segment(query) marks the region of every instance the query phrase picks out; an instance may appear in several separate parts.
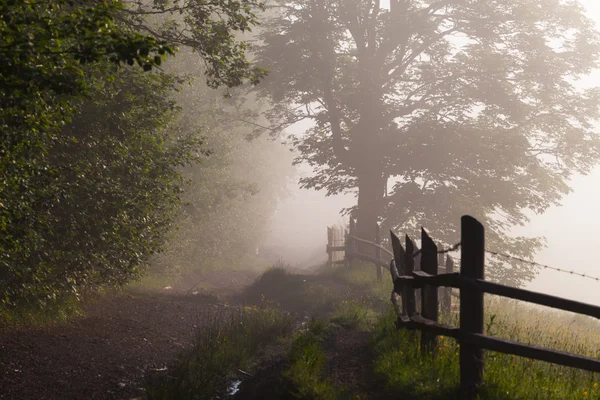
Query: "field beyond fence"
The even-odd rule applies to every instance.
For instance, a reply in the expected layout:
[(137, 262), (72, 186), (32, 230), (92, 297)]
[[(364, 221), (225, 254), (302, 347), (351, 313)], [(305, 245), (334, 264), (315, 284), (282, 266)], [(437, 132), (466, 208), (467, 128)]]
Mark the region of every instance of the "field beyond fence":
[[(394, 283), (391, 300), (397, 315), (396, 325), (398, 329), (420, 330), (421, 334), (421, 349), (423, 356), (431, 355), (435, 358), (438, 334), (455, 338), (460, 344), (459, 358), (461, 399), (475, 399), (484, 381), (484, 349), (548, 362), (593, 372), (600, 372), (600, 359), (588, 357), (490, 336), (484, 335), (484, 293), (523, 301), (600, 319), (600, 307), (559, 297), (507, 286), (485, 280), (485, 252), (496, 254), (485, 249), (485, 235), (483, 225), (470, 216), (463, 216), (461, 222), (461, 241), (448, 249), (440, 250), (423, 228), (421, 232), (421, 250), (410, 237), (406, 235), (404, 247), (396, 235), (391, 231), (392, 253), (382, 246), (379, 231), (375, 243), (354, 237), (352, 220), (343, 246), (328, 244), (327, 251), (330, 256), (330, 264), (348, 264), (357, 259), (374, 263), (380, 280), (382, 267), (388, 267)], [(440, 315), (450, 315), (453, 296), (459, 300), (459, 328), (439, 323)], [(461, 253), (459, 272), (454, 272), (454, 260), (447, 254), (459, 249)], [(370, 255), (357, 251), (357, 242), (375, 249)], [(340, 259), (339, 254), (334, 261), (331, 253), (344, 251), (344, 258)], [(454, 287), (459, 293), (451, 292)]]

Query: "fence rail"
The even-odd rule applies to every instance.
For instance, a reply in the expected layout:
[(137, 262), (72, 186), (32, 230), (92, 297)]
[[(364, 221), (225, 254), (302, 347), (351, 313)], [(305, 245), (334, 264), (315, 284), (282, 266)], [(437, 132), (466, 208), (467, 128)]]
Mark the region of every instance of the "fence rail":
[[(390, 263), (390, 270), (394, 284), (391, 300), (395, 307), (398, 318), (396, 324), (399, 329), (415, 329), (421, 331), (421, 348), (423, 352), (435, 354), (437, 335), (445, 335), (457, 339), (461, 345), (459, 354), (461, 398), (474, 399), (483, 380), (484, 366), (484, 349), (535, 359), (594, 372), (600, 372), (600, 359), (587, 357), (484, 335), (484, 293), (488, 293), (594, 317), (600, 319), (600, 307), (558, 297), (490, 282), (485, 280), (485, 246), (484, 227), (471, 216), (463, 216), (461, 222), (461, 272), (454, 272), (452, 267), (446, 269), (446, 273), (438, 274), (438, 248), (423, 228), (421, 233), (420, 270), (415, 270), (415, 245), (407, 235), (404, 248), (399, 238), (391, 231), (391, 240), (394, 256)], [(460, 324), (458, 328), (438, 323), (438, 290), (440, 286), (448, 288), (441, 304), (443, 312), (448, 310), (451, 299), (451, 288), (459, 288), (460, 308)], [(421, 312), (416, 311), (416, 290), (420, 288)], [(452, 259), (448, 256), (447, 260), (452, 266)]]
[[(351, 218), (349, 224), (349, 230), (345, 230), (340, 225), (335, 225), (327, 228), (328, 243), (326, 247), (326, 251), (328, 255), (328, 265), (331, 266), (338, 264), (350, 265), (354, 260), (360, 260), (372, 263), (376, 266), (377, 277), (378, 281), (382, 279), (382, 268), (390, 269), (390, 261), (394, 259), (394, 253), (382, 244), (381, 235), (381, 228), (378, 224), (374, 230), (375, 241), (371, 241), (360, 238), (355, 235), (355, 221)], [(454, 260), (445, 253), (455, 250), (459, 247), (456, 245), (451, 248), (437, 253), (437, 267), (438, 272), (452, 273), (455, 265)], [(459, 296), (452, 292), (451, 287), (440, 289), (440, 297), (442, 300), (442, 308), (448, 312), (451, 308), (451, 298)], [(416, 268), (420, 268), (420, 263), (422, 255), (422, 251), (412, 242), (411, 252)], [(420, 300), (417, 300), (415, 305), (417, 310), (420, 310)]]
[[(373, 263), (376, 267), (378, 281), (382, 279), (382, 268), (389, 268), (389, 262), (393, 257), (393, 252), (381, 244), (381, 230), (378, 224), (374, 232), (375, 241), (371, 241), (360, 238), (355, 235), (355, 223), (351, 217), (349, 226), (349, 230), (344, 230), (338, 226), (327, 227), (328, 237), (328, 243), (326, 249), (328, 256), (328, 265), (341, 264), (350, 265), (353, 260), (361, 260)], [(340, 241), (339, 237), (343, 237), (343, 242)]]

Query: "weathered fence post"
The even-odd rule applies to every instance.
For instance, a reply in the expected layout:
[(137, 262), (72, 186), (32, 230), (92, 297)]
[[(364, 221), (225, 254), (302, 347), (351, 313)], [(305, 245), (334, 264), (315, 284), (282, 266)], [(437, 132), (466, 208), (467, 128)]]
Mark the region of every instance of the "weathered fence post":
[(352, 264), (353, 258), (353, 254), (356, 250), (356, 243), (352, 237), (355, 233), (355, 224), (354, 220), (351, 215), (349, 223), (349, 231), (346, 242), (346, 248), (345, 252), (346, 264), (349, 268)]
[[(461, 278), (467, 280), (484, 279), (485, 242), (484, 237), (484, 228), (478, 221), (469, 216), (462, 216), (461, 221)], [(475, 399), (479, 388), (483, 380), (484, 366), (484, 354), (483, 349), (465, 341), (460, 342), (460, 381), (461, 399)], [(460, 328), (463, 333), (484, 334), (484, 300), (483, 292), (465, 285), (460, 288)]]
[(326, 250), (328, 254), (328, 259), (327, 266), (330, 267), (333, 265), (333, 253), (330, 248), (333, 244), (333, 231), (332, 227), (327, 227), (327, 238), (328, 242)]
[[(437, 254), (437, 268), (438, 274), (443, 273), (441, 274), (446, 273), (445, 268), (444, 261), (445, 255), (444, 253), (441, 253)], [(444, 299), (444, 293), (446, 288), (444, 287), (438, 287), (438, 299), (440, 300), (439, 309), (438, 307), (439, 312), (443, 313), (442, 303)], [(439, 246), (439, 248), (443, 248), (443, 246)]]
[[(421, 257), (421, 271), (433, 275), (438, 275), (437, 246), (422, 227), (421, 232), (421, 242), (422, 246)], [(438, 323), (438, 286), (424, 285), (421, 292), (422, 317)], [(422, 329), (421, 336), (421, 351), (425, 354), (435, 351), (437, 342), (435, 334)]]
[[(407, 234), (405, 240), (405, 246), (406, 248), (404, 256), (405, 256), (404, 265), (404, 275), (411, 276), (414, 270), (414, 258), (413, 256), (415, 247), (414, 244)], [(406, 297), (406, 313), (410, 318), (416, 311), (415, 289), (409, 285), (405, 285)]]
[[(381, 247), (381, 230), (379, 224), (376, 224), (376, 244)], [(377, 281), (381, 281), (382, 279), (382, 268), (379, 262), (376, 266), (377, 277)], [(381, 261), (381, 248), (379, 247), (375, 247), (375, 256), (378, 261)]]
[[(441, 304), (442, 313), (449, 317), (451, 311), (452, 287), (447, 287), (443, 288)], [(451, 257), (447, 255), (445, 266), (445, 273), (453, 273), (454, 263)]]
[[(405, 258), (405, 253), (398, 237), (391, 231), (390, 232), (391, 241), (393, 253), (393, 262), (390, 262), (390, 271), (394, 288), (391, 296), (392, 304), (395, 306), (398, 317), (407, 313), (406, 306), (406, 284), (399, 288), (397, 286), (397, 277), (404, 275), (405, 268), (404, 266)], [(399, 310), (397, 304), (398, 290), (402, 300), (402, 310)], [(398, 322), (400, 322), (400, 318), (398, 318)]]
[[(413, 258), (413, 262), (414, 270), (420, 270), (421, 262), (421, 257), (422, 255), (418, 246), (413, 242), (413, 252), (410, 254), (418, 253)], [(415, 289), (415, 312), (422, 313), (422, 289), (418, 288), (419, 289)]]

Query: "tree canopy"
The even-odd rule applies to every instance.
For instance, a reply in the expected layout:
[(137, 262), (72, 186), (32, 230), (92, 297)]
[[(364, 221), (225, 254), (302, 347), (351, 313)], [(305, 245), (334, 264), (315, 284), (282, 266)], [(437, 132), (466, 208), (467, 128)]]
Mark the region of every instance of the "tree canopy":
[[(581, 89), (576, 80), (599, 66), (600, 38), (593, 22), (585, 16), (583, 7), (576, 1), (551, 0), (483, 1), (459, 0), (391, 0), (389, 9), (376, 0), (278, 0), (273, 6), (280, 12), (266, 24), (257, 51), (259, 63), (270, 69), (269, 79), (257, 89), (275, 105), (268, 114), (275, 128), (285, 127), (303, 120), (311, 120), (312, 127), (293, 138), (295, 147), (302, 153), (298, 161), (313, 165), (315, 174), (302, 180), (303, 187), (326, 190), (328, 194), (357, 193), (358, 203), (352, 211), (357, 218), (358, 235), (373, 240), (375, 223), (416, 235), (419, 224), (427, 228), (435, 239), (450, 245), (459, 240), (459, 217), (468, 213), (486, 224), (488, 248), (530, 258), (543, 244), (543, 238), (510, 237), (510, 228), (528, 222), (528, 211), (541, 213), (569, 192), (568, 179), (574, 173), (587, 173), (598, 161), (600, 143), (594, 127), (599, 115), (599, 88)], [(494, 262), (489, 277), (516, 285), (532, 279), (536, 270), (515, 262), (507, 269)]]
[[(179, 108), (172, 96), (185, 81), (180, 76), (163, 72), (159, 68), (167, 56), (175, 54), (176, 46), (187, 44), (154, 34), (139, 24), (143, 21), (130, 5), (117, 1), (68, 1), (62, 0), (36, 1), (0, 0), (0, 113), (0, 293), (0, 309), (28, 304), (48, 304), (85, 289), (107, 284), (122, 284), (140, 275), (152, 255), (162, 250), (179, 211), (184, 183), (183, 167), (195, 164), (208, 154), (196, 129), (184, 129), (177, 122)], [(260, 3), (216, 2), (183, 7), (188, 13), (186, 31), (195, 35), (195, 51), (211, 66), (207, 71), (211, 85), (231, 87), (249, 81), (255, 84), (264, 73), (245, 59), (245, 44), (234, 40), (234, 31), (246, 29), (255, 22), (253, 11)], [(165, 11), (166, 3), (153, 1), (153, 9)], [(218, 16), (221, 9), (231, 19), (224, 25)], [(191, 17), (199, 24), (190, 28)], [(198, 33), (201, 26), (209, 30)]]

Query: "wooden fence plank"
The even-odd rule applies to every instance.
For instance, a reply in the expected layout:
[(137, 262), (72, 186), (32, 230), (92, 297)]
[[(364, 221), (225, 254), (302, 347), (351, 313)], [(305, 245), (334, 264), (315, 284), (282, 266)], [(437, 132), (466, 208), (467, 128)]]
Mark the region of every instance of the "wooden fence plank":
[[(414, 258), (413, 256), (415, 247), (414, 244), (407, 234), (405, 240), (405, 244), (406, 250), (404, 256), (404, 274), (410, 276), (414, 270)], [(405, 315), (412, 316), (416, 311), (416, 307), (415, 292), (414, 288), (409, 286), (405, 286), (404, 291), (406, 294), (406, 304)]]
[[(438, 272), (437, 246), (422, 227), (421, 232), (422, 253), (421, 251), (421, 272), (426, 273), (432, 276), (437, 276)], [(432, 285), (426, 284), (421, 291), (422, 317), (438, 323), (438, 287)], [(421, 350), (425, 353), (433, 352), (437, 347), (436, 335), (423, 330), (421, 338)]]
[[(440, 253), (437, 255), (437, 259), (438, 273), (446, 273), (445, 266), (445, 255), (444, 253)], [(438, 297), (440, 300), (439, 308), (441, 313), (444, 313), (442, 304), (444, 299), (444, 294), (448, 288), (440, 287), (438, 289)], [(443, 248), (443, 246), (438, 246), (438, 250), (439, 249)]]
[(413, 271), (412, 275), (410, 276), (403, 275), (398, 277), (395, 281), (395, 289), (400, 293), (404, 284), (409, 285), (415, 288), (421, 288), (426, 285), (437, 286), (453, 287), (457, 288), (461, 286), (460, 279), (460, 273), (445, 274), (437, 275), (431, 275), (421, 271)]
[(566, 311), (570, 311), (579, 314), (586, 315), (600, 319), (600, 307), (593, 305), (572, 300), (562, 298), (555, 296), (503, 285), (479, 279), (464, 279), (460, 286), (468, 288), (474, 288), (480, 291), (492, 294), (524, 301), (554, 308)]
[(464, 333), (458, 328), (436, 323), (417, 314), (409, 319), (402, 320), (399, 324), (401, 328), (411, 329), (426, 330), (436, 334), (455, 338), (462, 343), (468, 343), (489, 350), (529, 358), (593, 372), (600, 372), (600, 360), (595, 358), (579, 355), (572, 354), (565, 352), (546, 348), (534, 345), (529, 345), (505, 339), (485, 336), (480, 334)]
[(483, 335), (467, 335), (463, 340), (481, 348), (519, 356), (553, 363), (594, 372), (600, 372), (600, 360), (589, 357), (577, 355), (533, 345), (528, 345), (521, 343), (499, 338), (490, 337)]
[[(600, 307), (554, 296), (485, 281), (484, 276), (485, 247), (484, 228), (478, 221), (468, 215), (461, 218), (461, 271), (455, 273), (453, 258), (446, 257), (445, 273), (438, 275), (437, 248), (426, 232), (422, 230), (421, 268), (415, 271), (415, 246), (413, 241), (406, 235), (406, 250), (403, 249), (397, 236), (392, 233), (391, 238), (395, 256), (390, 268), (394, 282), (393, 301), (397, 300), (396, 292), (403, 294), (403, 310), (396, 309), (398, 314), (397, 327), (422, 331), (422, 349), (431, 349), (431, 338), (438, 334), (456, 338), (461, 345), (460, 354), (460, 369), (461, 399), (476, 399), (483, 380), (484, 366), (484, 349), (515, 355), (594, 372), (600, 372), (600, 359), (588, 357), (484, 335), (483, 295), (488, 293), (600, 318)], [(452, 288), (459, 288), (460, 308), (460, 328), (444, 325), (437, 322), (437, 299), (434, 299), (439, 286), (446, 286), (447, 290), (442, 297), (442, 310), (450, 312), (453, 293)], [(415, 297), (415, 288), (423, 288), (422, 315), (416, 312)], [(395, 265), (401, 265), (399, 272)]]
[[(382, 261), (381, 258), (381, 251), (382, 247), (381, 244), (381, 230), (379, 224), (376, 224), (376, 241), (375, 254), (375, 258), (380, 261)], [(382, 279), (382, 268), (381, 264), (377, 263), (376, 264), (377, 281), (381, 281)], [(386, 265), (387, 263), (383, 264)]]
[(328, 242), (327, 246), (328, 262), (328, 266), (332, 266), (333, 264), (333, 251), (331, 248), (333, 245), (333, 231), (331, 227), (327, 227), (327, 238)]
[[(462, 216), (461, 221), (461, 277), (468, 279), (484, 279), (485, 244), (484, 239), (484, 227), (476, 220), (469, 216)], [(484, 354), (482, 348), (470, 343), (461, 343), (460, 352), (460, 373), (461, 399), (475, 399), (483, 380), (484, 360)], [(460, 328), (463, 333), (484, 334), (484, 310), (483, 293), (475, 288), (460, 288)]]
[[(394, 259), (390, 263), (390, 271), (392, 275), (392, 280), (394, 284), (394, 288), (396, 288), (396, 281), (400, 274), (405, 274), (405, 268), (404, 264), (405, 260), (405, 252), (398, 237), (390, 230), (390, 236), (392, 247), (394, 254)], [(407, 295), (404, 287), (398, 287), (398, 290), (395, 289), (392, 293), (392, 302), (394, 305), (399, 316), (407, 314), (406, 304), (407, 305), (406, 297)], [(396, 294), (400, 294), (402, 299), (402, 310), (398, 310), (397, 298)]]

